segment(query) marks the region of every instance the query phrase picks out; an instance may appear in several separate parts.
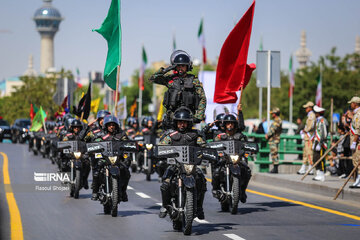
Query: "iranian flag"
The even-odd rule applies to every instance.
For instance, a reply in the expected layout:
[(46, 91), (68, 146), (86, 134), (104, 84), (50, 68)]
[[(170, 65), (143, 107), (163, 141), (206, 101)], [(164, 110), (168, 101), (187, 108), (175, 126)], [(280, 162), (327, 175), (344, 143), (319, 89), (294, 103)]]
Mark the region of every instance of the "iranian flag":
[(140, 87), (143, 92), (144, 89), (144, 75), (147, 63), (147, 57), (146, 52), (144, 46), (142, 48), (142, 61), (140, 69), (139, 78), (139, 89)]
[(317, 106), (322, 107), (322, 80), (321, 71), (319, 75), (317, 78), (317, 84), (316, 97), (315, 101)]
[(292, 55), (290, 56), (289, 65), (289, 82), (290, 86), (289, 87), (289, 91), (288, 96), (289, 98), (293, 96), (294, 87), (295, 83), (294, 77), (293, 66), (292, 64), (293, 60)]
[(201, 19), (201, 20), (198, 32), (198, 39), (202, 47), (203, 57), (203, 63), (206, 64), (207, 60), (206, 56), (205, 39), (203, 29), (203, 19)]

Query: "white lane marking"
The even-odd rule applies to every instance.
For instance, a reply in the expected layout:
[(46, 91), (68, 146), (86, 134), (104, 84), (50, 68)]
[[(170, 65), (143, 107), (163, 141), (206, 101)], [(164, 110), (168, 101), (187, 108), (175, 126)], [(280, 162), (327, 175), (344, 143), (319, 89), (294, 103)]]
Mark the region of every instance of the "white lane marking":
[(130, 186), (127, 186), (127, 189), (132, 190), (133, 190), (135, 189)]
[(209, 222), (205, 220), (201, 220), (197, 218), (196, 218), (193, 220), (199, 223), (205, 224), (209, 223)]
[(162, 203), (156, 203), (156, 205), (162, 206)]
[(242, 238), (239, 236), (235, 234), (222, 234), (225, 236), (231, 239), (236, 240), (244, 240), (246, 239)]
[(151, 198), (151, 197), (141, 192), (136, 192), (137, 195), (143, 198)]

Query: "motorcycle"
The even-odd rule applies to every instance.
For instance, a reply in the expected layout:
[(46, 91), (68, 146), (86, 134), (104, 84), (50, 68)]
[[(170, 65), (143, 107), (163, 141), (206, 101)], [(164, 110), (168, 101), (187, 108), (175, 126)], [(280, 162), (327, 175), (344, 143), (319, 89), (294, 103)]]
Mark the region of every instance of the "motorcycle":
[(220, 162), (221, 166), (220, 171), (220, 181), (221, 193), (220, 202), (222, 211), (229, 211), (230, 209), (231, 214), (236, 214), (238, 211), (238, 204), (242, 196), (245, 192), (248, 182), (251, 176), (251, 172), (247, 165), (247, 159), (249, 154), (257, 153), (259, 149), (257, 144), (252, 142), (247, 142), (235, 140), (229, 141), (214, 142), (208, 143), (208, 147), (212, 149), (216, 149), (220, 157)]
[(50, 157), (51, 141), (51, 139), (56, 138), (56, 133), (47, 133), (49, 134), (44, 134), (40, 141), (40, 152), (43, 158)]
[(105, 141), (101, 142), (89, 143), (86, 145), (88, 154), (94, 154), (95, 159), (99, 159), (98, 164), (100, 168), (99, 175), (100, 185), (98, 194), (100, 203), (103, 205), (104, 210), (104, 214), (110, 214), (114, 217), (116, 217), (118, 213), (118, 205), (120, 202), (120, 193), (122, 188), (125, 184), (122, 178), (121, 173), (121, 169), (130, 167), (123, 160), (128, 158), (128, 152), (136, 153), (138, 149), (136, 142), (114, 141)]
[(39, 151), (40, 153), (41, 144), (41, 140), (45, 133), (43, 132), (34, 132), (33, 135), (32, 142), (33, 140), (32, 146), (32, 150), (34, 154), (34, 155), (38, 155)]
[(176, 168), (174, 177), (170, 180), (171, 198), (171, 205), (168, 206), (171, 210), (169, 215), (173, 223), (173, 229), (178, 231), (182, 230), (184, 235), (190, 235), (192, 231), (192, 223), (197, 213), (197, 195), (195, 175), (196, 175), (196, 167), (202, 163), (207, 164), (209, 160), (214, 161), (217, 159), (217, 151), (214, 150), (191, 146), (172, 146), (158, 145), (155, 150), (154, 150), (157, 158), (167, 158), (167, 163), (170, 164), (175, 165)]
[(70, 160), (68, 163), (70, 170), (70, 196), (76, 199), (80, 198), (79, 197), (79, 192), (83, 185), (83, 177), (85, 169), (85, 164), (90, 164), (85, 161), (89, 161), (86, 153), (85, 155), (86, 149), (86, 143), (79, 141), (66, 141), (57, 143), (57, 148), (63, 152), (64, 156)]

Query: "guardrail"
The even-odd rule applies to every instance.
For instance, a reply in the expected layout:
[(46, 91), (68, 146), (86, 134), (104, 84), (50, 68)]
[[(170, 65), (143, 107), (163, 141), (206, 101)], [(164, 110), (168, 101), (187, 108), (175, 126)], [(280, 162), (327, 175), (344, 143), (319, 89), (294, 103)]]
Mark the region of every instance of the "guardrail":
[[(280, 164), (285, 164), (300, 165), (302, 164), (302, 160), (289, 159), (285, 159), (285, 155), (292, 154), (303, 154), (304, 141), (302, 140), (300, 135), (288, 135), (282, 134), (280, 137), (279, 152), (279, 156)], [(267, 141), (265, 138), (265, 134), (245, 134), (250, 141), (254, 141), (258, 143), (260, 149), (255, 158), (250, 158), (249, 160), (254, 162), (255, 164), (259, 164), (259, 172), (269, 172), (269, 165), (272, 163), (269, 157), (270, 153), (270, 149)], [(331, 146), (330, 141), (330, 137), (328, 137), (328, 146)], [(338, 136), (334, 136), (333, 139), (338, 139)]]

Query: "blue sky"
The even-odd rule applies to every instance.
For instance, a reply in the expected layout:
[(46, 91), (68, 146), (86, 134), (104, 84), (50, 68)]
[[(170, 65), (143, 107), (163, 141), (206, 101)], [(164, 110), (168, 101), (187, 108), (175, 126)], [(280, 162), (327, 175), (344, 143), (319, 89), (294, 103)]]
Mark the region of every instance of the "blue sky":
[[(165, 0), (122, 0), (122, 11), (123, 49), (121, 73), (121, 79), (127, 79), (141, 63), (141, 47), (144, 43), (149, 63), (162, 60), (168, 61), (172, 48), (172, 33), (176, 34), (177, 47), (188, 52), (195, 58), (201, 58), (201, 47), (197, 39), (197, 33), (201, 17), (204, 17), (204, 29), (208, 58), (213, 60), (219, 55), (222, 44), (234, 26), (251, 4), (253, 0), (185, 0), (181, 1)], [(354, 52), (356, 35), (360, 35), (360, 1), (356, 0), (257, 0), (255, 10), (248, 62), (256, 62), (256, 53), (262, 35), (264, 50), (281, 50), (281, 65), (283, 70), (287, 69), (290, 54), (295, 52), (300, 46), (300, 37), (302, 29), (307, 31), (307, 45), (313, 54), (310, 60), (317, 61), (319, 56), (329, 53), (331, 48), (336, 46), (338, 54), (342, 56)], [(55, 66), (58, 70), (62, 67), (74, 71), (79, 68), (82, 77), (86, 77), (89, 70), (103, 71), (106, 57), (107, 48), (105, 40), (91, 29), (99, 27), (106, 16), (111, 0), (53, 0), (53, 6), (57, 8), (65, 19), (60, 25), (60, 30), (55, 37)], [(0, 80), (9, 77), (20, 75), (27, 69), (29, 53), (34, 55), (34, 68), (39, 72), (40, 64), (40, 36), (36, 31), (32, 17), (36, 10), (43, 5), (42, 0), (0, 0)], [(295, 60), (294, 68), (298, 66)]]

